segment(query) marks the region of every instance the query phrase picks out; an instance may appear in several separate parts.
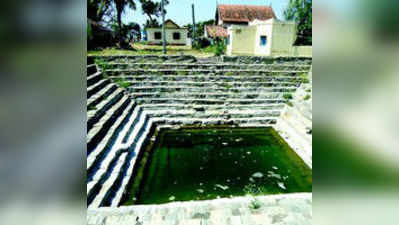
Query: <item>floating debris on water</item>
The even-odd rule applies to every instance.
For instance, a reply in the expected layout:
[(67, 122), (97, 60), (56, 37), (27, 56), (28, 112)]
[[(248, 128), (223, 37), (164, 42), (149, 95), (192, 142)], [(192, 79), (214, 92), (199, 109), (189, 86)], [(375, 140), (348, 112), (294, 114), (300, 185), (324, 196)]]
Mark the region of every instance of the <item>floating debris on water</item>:
[(249, 155), (252, 153), (248, 151), (249, 152), (245, 152)]
[(170, 201), (174, 201), (175, 200), (175, 196), (170, 196), (169, 199)]
[(285, 190), (286, 188), (283, 182), (279, 182), (277, 183), (279, 187)]
[(276, 170), (279, 169), (275, 166), (273, 166), (272, 169)]
[(226, 190), (230, 188), (228, 186), (224, 186), (219, 184), (215, 184), (215, 187), (217, 187), (223, 190)]
[(222, 145), (227, 146), (229, 144), (227, 142), (223, 142)]
[(264, 176), (263, 173), (259, 172), (255, 172), (257, 173), (252, 174), (252, 177), (257, 178), (262, 178)]
[(204, 190), (202, 189), (197, 189), (197, 192), (202, 193), (204, 193)]
[(241, 138), (239, 138), (234, 140), (237, 142), (241, 142), (243, 139)]
[(266, 176), (271, 177), (273, 177), (279, 179), (281, 179), (281, 175), (276, 173), (273, 171), (268, 171), (268, 175)]

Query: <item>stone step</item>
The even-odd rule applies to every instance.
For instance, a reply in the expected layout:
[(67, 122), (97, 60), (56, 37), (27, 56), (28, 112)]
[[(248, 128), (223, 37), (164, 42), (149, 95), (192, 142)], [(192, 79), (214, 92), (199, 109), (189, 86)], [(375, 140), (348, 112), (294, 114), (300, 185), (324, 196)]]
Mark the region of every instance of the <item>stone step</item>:
[(98, 72), (92, 75), (87, 78), (87, 86), (88, 88), (95, 84), (103, 79), (103, 76), (101, 72)]
[(231, 82), (269, 82), (273, 81), (278, 82), (301, 82), (303, 78), (296, 76), (262, 76), (264, 75), (256, 76), (219, 76), (211, 75), (213, 76), (207, 75), (161, 75), (163, 76), (157, 75), (121, 75), (119, 76), (115, 76), (111, 77), (112, 80), (123, 79), (133, 82), (154, 81), (167, 81), (165, 82), (174, 81), (199, 82), (213, 81), (226, 82), (226, 81)]
[(93, 95), (100, 91), (101, 90), (110, 83), (110, 80), (108, 79), (104, 79), (87, 88), (87, 97), (88, 99)]
[(95, 94), (90, 96), (90, 97), (87, 101), (87, 107), (88, 109), (94, 107), (103, 100), (105, 99), (111, 94), (115, 91), (117, 90), (117, 86), (115, 84), (109, 83), (109, 79), (104, 81), (108, 81), (108, 83), (105, 83), (106, 86), (104, 86), (104, 83), (104, 82), (101, 83), (104, 87), (101, 89), (96, 93)]
[(87, 76), (89, 76), (97, 72), (97, 66), (94, 64), (89, 64), (91, 65), (87, 65)]
[[(116, 178), (123, 165), (122, 163), (116, 163), (113, 169), (113, 172), (108, 175), (108, 179), (104, 182), (104, 184), (99, 187), (97, 185), (98, 190), (96, 191), (98, 192), (95, 196), (93, 200), (88, 202), (89, 206), (89, 210), (91, 208), (97, 208), (100, 206), (106, 192), (106, 187), (112, 185), (112, 183), (110, 185), (110, 181), (111, 182), (115, 181)], [(128, 154), (127, 152), (122, 152), (124, 153), (121, 153), (118, 159), (118, 162), (123, 161), (127, 158)], [(88, 196), (90, 196), (89, 200), (90, 199), (94, 197), (90, 197), (94, 195), (93, 192), (95, 191), (90, 191), (88, 188)], [(91, 184), (87, 187), (92, 187), (92, 189), (96, 188), (96, 185)]]
[[(140, 119), (144, 120), (146, 118), (142, 116), (142, 111), (139, 107), (135, 107), (133, 113), (126, 117), (124, 121), (124, 126), (117, 130), (118, 132), (113, 138), (107, 147), (107, 148), (95, 149), (97, 150), (88, 156), (87, 161), (87, 176), (89, 182), (96, 179), (98, 180), (101, 178), (102, 174), (98, 172), (99, 169), (104, 171), (109, 166), (113, 159), (118, 153), (121, 149), (126, 148), (134, 141), (136, 137), (131, 135), (130, 129), (134, 130), (133, 134), (138, 136), (140, 128), (141, 127), (136, 125), (142, 125), (142, 123), (138, 123)], [(123, 143), (123, 140), (126, 137), (131, 138), (129, 143)]]
[[(114, 144), (110, 150), (105, 154), (100, 155), (102, 159), (98, 160), (100, 157), (97, 156), (96, 161), (96, 170), (93, 170), (91, 166), (88, 171), (88, 183), (94, 181), (96, 182), (102, 180), (105, 174), (104, 174), (110, 167), (120, 152), (128, 148), (137, 141), (142, 133), (143, 126), (146, 124), (146, 120), (148, 119), (146, 114), (141, 113), (140, 107), (136, 107), (136, 109), (127, 123), (124, 127), (117, 139), (114, 139)], [(130, 139), (125, 143), (122, 141), (127, 133)], [(93, 157), (89, 157), (89, 164), (93, 164)], [(129, 133), (130, 128), (133, 128), (133, 132)]]
[(204, 69), (192, 70), (187, 70), (165, 69), (109, 69), (105, 71), (108, 75), (113, 76), (122, 74), (129, 75), (151, 74), (166, 75), (183, 75), (206, 74), (210, 74), (230, 76), (245, 75), (267, 75), (271, 76), (276, 75), (296, 75), (306, 73), (309, 71), (305, 70), (236, 70), (232, 69), (220, 70), (208, 70)]
[(105, 99), (98, 104), (96, 105), (96, 109), (94, 110), (89, 110), (87, 113), (88, 120), (87, 121), (87, 132), (89, 133), (94, 126), (100, 119), (104, 119), (103, 117), (105, 114), (106, 118), (105, 119), (113, 114), (113, 112), (119, 108), (129, 97), (128, 96), (124, 96), (123, 90), (119, 89), (118, 90), (114, 92)]
[(152, 87), (156, 88), (161, 87), (180, 87), (184, 88), (189, 87), (207, 87), (224, 88), (228, 89), (242, 87), (242, 88), (265, 87), (296, 87), (301, 83), (295, 82), (235, 82), (237, 81), (229, 82), (220, 82), (216, 81), (208, 82), (197, 82), (175, 81), (142, 81), (140, 82), (129, 82), (130, 88), (139, 87)]
[[(108, 189), (107, 197), (104, 199), (103, 206), (108, 206), (115, 207), (119, 206), (121, 200), (126, 189), (130, 182), (134, 179), (133, 175), (136, 164), (137, 157), (129, 157), (129, 161), (124, 167), (123, 173), (120, 174), (118, 181), (113, 184), (113, 186)], [(146, 141), (148, 141), (149, 135), (153, 126), (152, 120), (148, 118), (146, 128), (137, 143), (134, 147), (134, 154), (136, 154), (132, 156), (137, 156), (147, 144)]]
[(277, 118), (273, 117), (262, 117), (240, 118), (225, 119), (215, 118), (206, 119), (202, 118), (184, 118), (178, 117), (172, 118), (152, 117), (153, 121), (158, 125), (194, 125), (202, 126), (215, 125), (234, 125), (245, 126), (245, 124), (253, 124), (272, 125), (276, 123), (277, 122)]
[(125, 96), (121, 99), (120, 103), (116, 104), (114, 108), (108, 111), (93, 127), (88, 133), (87, 136), (87, 148), (89, 149), (93, 149), (100, 140), (104, 138), (109, 130), (109, 129), (115, 122), (123, 113), (130, 103), (131, 102), (130, 98), (129, 98)]
[(239, 104), (221, 105), (201, 105), (179, 104), (145, 104), (139, 105), (143, 108), (147, 110), (162, 110), (166, 109), (175, 110), (184, 110), (193, 109), (197, 111), (201, 111), (222, 110), (251, 110), (249, 109), (258, 110), (281, 110), (286, 106), (285, 102), (280, 104), (263, 104), (249, 105), (245, 104), (243, 105)]
[(138, 100), (152, 98), (181, 98), (186, 99), (184, 98), (195, 99), (205, 99), (209, 98), (214, 99), (218, 99), (222, 98), (227, 99), (259, 99), (257, 98), (264, 99), (281, 99), (284, 93), (284, 92), (279, 93), (275, 92), (274, 93), (268, 92), (263, 93), (261, 92), (218, 92), (214, 93), (210, 92), (200, 92), (202, 93), (194, 92), (148, 92), (150, 93), (142, 92), (133, 92), (129, 93), (134, 97), (133, 98)]
[(178, 104), (176, 103), (183, 104), (197, 104), (218, 105), (239, 104), (243, 104), (241, 105), (248, 104), (246, 105), (255, 104), (270, 104), (283, 103), (287, 102), (283, 99), (196, 99), (168, 98), (146, 98), (144, 99), (138, 99), (135, 101), (139, 104)]
[(107, 66), (111, 69), (159, 69), (211, 69), (215, 70), (226, 69), (265, 69), (286, 70), (309, 70), (311, 65), (283, 64), (204, 64), (168, 63), (108, 63)]
[(100, 60), (111, 62), (118, 62), (133, 63), (131, 62), (145, 63), (149, 62), (156, 63), (162, 63), (169, 62), (176, 63), (174, 62), (188, 63), (192, 63), (197, 62), (197, 60), (194, 56), (188, 55), (118, 55), (114, 56), (89, 56), (89, 58), (102, 59)]
[(166, 109), (162, 110), (147, 110), (146, 112), (152, 117), (156, 117), (173, 118), (177, 117), (182, 118), (221, 118), (221, 119), (226, 118), (232, 118), (230, 119), (239, 118), (265, 117), (278, 117), (280, 114), (280, 110), (216, 110), (201, 112), (194, 110), (175, 110)]
[(171, 86), (167, 87), (159, 86), (145, 86), (141, 87), (129, 87), (128, 90), (131, 93), (143, 93), (162, 92), (175, 93), (173, 92), (189, 93), (187, 92), (194, 93), (192, 92), (203, 93), (210, 93), (208, 92), (215, 93), (243, 93), (243, 92), (252, 94), (257, 93), (271, 92), (272, 93), (289, 92), (293, 92), (296, 90), (296, 86), (286, 87), (243, 87), (245, 88), (225, 87), (221, 88), (215, 87), (190, 87), (174, 86), (176, 87)]
[[(109, 154), (101, 163), (96, 173), (88, 181), (88, 188), (92, 188), (88, 191), (88, 195), (93, 202), (88, 201), (89, 207), (94, 208), (100, 207), (106, 199), (109, 192), (109, 188), (113, 185), (115, 181), (126, 173), (126, 169), (129, 163), (134, 164), (134, 161), (139, 152), (138, 152), (141, 147), (141, 140), (146, 138), (146, 134), (145, 132), (148, 128), (148, 115), (143, 114), (139, 123), (135, 127), (135, 131), (132, 135), (128, 143), (124, 144), (119, 143)], [(126, 157), (122, 158), (119, 155), (127, 153)], [(93, 182), (95, 183), (93, 186)]]
[(109, 149), (115, 144), (115, 140), (118, 136), (125, 125), (130, 118), (136, 105), (135, 102), (131, 101), (128, 106), (127, 106), (119, 117), (112, 121), (111, 126), (107, 130), (105, 135), (100, 139), (95, 140), (93, 135), (87, 135), (87, 166), (88, 174), (97, 160), (101, 159), (103, 155)]

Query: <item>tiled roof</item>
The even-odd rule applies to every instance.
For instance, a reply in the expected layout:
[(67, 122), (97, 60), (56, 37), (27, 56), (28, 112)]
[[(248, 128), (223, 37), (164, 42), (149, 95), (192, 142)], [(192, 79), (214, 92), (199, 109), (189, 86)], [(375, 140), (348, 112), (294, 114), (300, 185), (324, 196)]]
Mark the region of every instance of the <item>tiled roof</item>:
[(276, 18), (276, 17), (272, 8), (268, 6), (241, 5), (225, 5), (221, 4), (223, 5), (218, 5), (218, 10), (217, 8), (220, 18), (220, 20), (228, 22), (248, 22), (252, 21), (256, 19), (261, 20), (267, 20), (272, 18)]
[(227, 30), (223, 27), (221, 26), (209, 25), (207, 26), (206, 27), (206, 32), (207, 32), (209, 37), (227, 37), (228, 35), (228, 34)]

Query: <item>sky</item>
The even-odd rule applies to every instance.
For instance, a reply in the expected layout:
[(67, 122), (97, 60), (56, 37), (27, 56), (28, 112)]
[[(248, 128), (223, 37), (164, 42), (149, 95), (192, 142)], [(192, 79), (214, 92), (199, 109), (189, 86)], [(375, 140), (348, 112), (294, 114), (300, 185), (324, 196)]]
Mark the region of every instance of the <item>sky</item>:
[[(167, 12), (166, 19), (171, 19), (181, 26), (185, 25), (192, 22), (191, 9), (191, 4), (194, 3), (195, 5), (195, 18), (196, 22), (205, 21), (205, 20), (214, 19), (215, 15), (216, 8), (216, 4), (217, 0), (169, 0), (170, 3), (166, 7)], [(260, 5), (267, 5), (271, 4), (278, 19), (283, 19), (283, 12), (287, 5), (289, 0), (218, 0), (219, 4), (237, 4)], [(131, 22), (135, 22), (142, 25), (146, 22), (147, 16), (142, 14), (140, 2), (136, 0), (137, 7), (137, 11), (129, 10), (126, 11), (123, 17), (123, 22), (126, 24)], [(161, 0), (154, 0), (158, 2)]]

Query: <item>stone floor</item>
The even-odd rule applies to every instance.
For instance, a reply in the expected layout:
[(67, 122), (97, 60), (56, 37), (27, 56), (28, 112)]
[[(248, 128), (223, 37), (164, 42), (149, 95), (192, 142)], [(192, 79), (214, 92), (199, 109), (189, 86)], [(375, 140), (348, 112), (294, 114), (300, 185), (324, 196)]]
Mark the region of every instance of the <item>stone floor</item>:
[(312, 193), (296, 193), (294, 194), (287, 194), (253, 197), (240, 197), (229, 199), (220, 199), (203, 201), (181, 202), (175, 202), (167, 204), (155, 205), (128, 206), (116, 208), (101, 208), (94, 210), (89, 210), (87, 216), (87, 225), (266, 225), (270, 224), (281, 225), (285, 224), (296, 225), (304, 225), (311, 224), (312, 216)]

